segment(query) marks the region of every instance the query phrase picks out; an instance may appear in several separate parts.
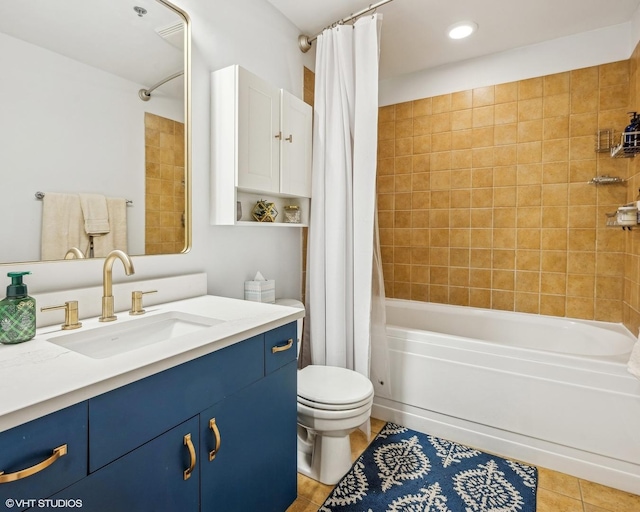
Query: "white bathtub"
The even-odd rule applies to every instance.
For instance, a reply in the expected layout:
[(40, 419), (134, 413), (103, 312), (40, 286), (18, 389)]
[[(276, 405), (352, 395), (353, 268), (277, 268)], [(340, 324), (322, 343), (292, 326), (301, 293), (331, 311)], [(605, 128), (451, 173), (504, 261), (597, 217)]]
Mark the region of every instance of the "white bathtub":
[(389, 299), (387, 303), (387, 335), (389, 346), (390, 392), (388, 397), (375, 396), (373, 412), (374, 417), (399, 423), (411, 428), (635, 493), (640, 495), (640, 382), (626, 371), (626, 363), (635, 338), (623, 325), (500, 311)]

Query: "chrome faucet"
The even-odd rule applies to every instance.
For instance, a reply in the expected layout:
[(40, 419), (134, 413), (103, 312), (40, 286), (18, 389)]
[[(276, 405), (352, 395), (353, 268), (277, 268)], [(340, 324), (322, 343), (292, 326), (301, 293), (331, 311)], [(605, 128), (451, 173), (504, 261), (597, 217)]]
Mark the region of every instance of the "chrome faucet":
[(100, 322), (107, 322), (116, 320), (116, 315), (114, 315), (114, 298), (112, 294), (112, 271), (113, 265), (116, 259), (120, 259), (123, 263), (126, 275), (131, 275), (135, 273), (134, 267), (130, 257), (125, 252), (116, 249), (110, 252), (106, 257), (103, 268), (103, 286), (102, 309), (102, 315), (99, 319)]

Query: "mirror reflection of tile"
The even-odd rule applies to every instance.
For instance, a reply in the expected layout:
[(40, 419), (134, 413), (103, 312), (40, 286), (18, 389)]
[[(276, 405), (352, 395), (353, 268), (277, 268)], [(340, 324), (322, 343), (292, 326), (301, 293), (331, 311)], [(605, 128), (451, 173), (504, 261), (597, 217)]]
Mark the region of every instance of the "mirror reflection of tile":
[(185, 212), (184, 125), (185, 124), (146, 112), (145, 118), (145, 254), (169, 254), (182, 252), (185, 241), (184, 210)]

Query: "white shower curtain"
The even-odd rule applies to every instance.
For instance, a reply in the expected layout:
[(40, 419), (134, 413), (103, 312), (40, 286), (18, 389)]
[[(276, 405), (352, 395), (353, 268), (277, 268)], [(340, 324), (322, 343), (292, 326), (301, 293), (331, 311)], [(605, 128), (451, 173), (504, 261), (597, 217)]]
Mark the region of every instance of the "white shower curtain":
[[(376, 181), (379, 37), (382, 15), (375, 14), (359, 19), (353, 26), (345, 25), (326, 30), (318, 37), (317, 44), (315, 89), (313, 174), (307, 274), (307, 322), (312, 364), (331, 365), (353, 369), (372, 379), (377, 387), (385, 378), (385, 362), (380, 370), (370, 368), (372, 332), (381, 331), (372, 326), (372, 304), (379, 305), (383, 300), (372, 301), (372, 289), (374, 250), (374, 226), (376, 207)], [(380, 289), (381, 280), (376, 280), (375, 289), (384, 295), (384, 288)]]

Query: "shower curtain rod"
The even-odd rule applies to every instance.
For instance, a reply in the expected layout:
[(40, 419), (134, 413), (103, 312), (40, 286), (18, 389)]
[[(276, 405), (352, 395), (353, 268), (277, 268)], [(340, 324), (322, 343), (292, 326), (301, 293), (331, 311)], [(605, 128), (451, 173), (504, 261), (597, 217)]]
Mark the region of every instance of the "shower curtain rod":
[[(335, 22), (327, 28), (347, 23), (359, 17), (377, 9), (377, 8), (394, 0), (382, 0), (374, 4), (371, 4), (366, 8), (354, 14)], [(298, 43), (301, 51), (305, 53), (311, 49), (311, 45), (322, 32), (321, 32), (312, 37), (302, 34), (298, 38)]]
[(146, 89), (139, 89), (139, 95), (140, 99), (144, 101), (148, 101), (151, 97), (151, 92), (165, 83), (184, 74), (184, 71), (180, 71), (175, 73)]

